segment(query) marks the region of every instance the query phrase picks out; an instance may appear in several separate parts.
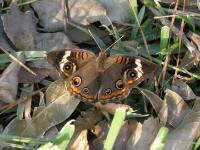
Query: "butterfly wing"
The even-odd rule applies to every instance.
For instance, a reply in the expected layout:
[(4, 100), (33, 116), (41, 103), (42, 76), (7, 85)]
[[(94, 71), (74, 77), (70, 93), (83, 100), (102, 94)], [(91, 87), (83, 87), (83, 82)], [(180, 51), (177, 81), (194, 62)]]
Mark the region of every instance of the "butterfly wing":
[(102, 73), (101, 78), (101, 84), (100, 89), (98, 93), (98, 98), (101, 102), (114, 101), (118, 101), (123, 99), (127, 96), (128, 96), (133, 87), (137, 86), (138, 84), (147, 78), (150, 74), (154, 73), (157, 69), (157, 65), (147, 60), (140, 57), (134, 57), (128, 56), (116, 55), (108, 58), (105, 63), (105, 71)]
[(60, 50), (52, 51), (47, 54), (47, 58), (48, 62), (54, 66), (58, 70), (60, 74), (63, 78), (67, 78), (71, 76), (73, 73), (86, 64), (92, 59), (96, 58), (95, 54), (89, 51), (82, 49), (64, 49)]
[(96, 58), (95, 54), (86, 50), (80, 49), (66, 49), (62, 50), (49, 52), (47, 56), (47, 61), (48, 59), (49, 63), (56, 67), (63, 79), (67, 79), (65, 81), (67, 89), (71, 92), (71, 94), (83, 100), (87, 101), (92, 102), (96, 99), (96, 95), (98, 92), (100, 84), (99, 78), (100, 74), (97, 71), (96, 66), (97, 68), (96, 62)]

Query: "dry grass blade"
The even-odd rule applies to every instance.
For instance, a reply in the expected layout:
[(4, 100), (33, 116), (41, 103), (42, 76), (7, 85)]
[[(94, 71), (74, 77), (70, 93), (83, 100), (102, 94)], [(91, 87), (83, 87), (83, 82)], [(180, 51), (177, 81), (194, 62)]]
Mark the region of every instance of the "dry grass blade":
[(33, 71), (20, 61), (14, 56), (5, 50), (6, 49), (1, 48), (2, 51), (7, 54), (10, 58), (16, 62), (26, 70), (30, 73), (36, 76), (37, 74), (33, 72)]

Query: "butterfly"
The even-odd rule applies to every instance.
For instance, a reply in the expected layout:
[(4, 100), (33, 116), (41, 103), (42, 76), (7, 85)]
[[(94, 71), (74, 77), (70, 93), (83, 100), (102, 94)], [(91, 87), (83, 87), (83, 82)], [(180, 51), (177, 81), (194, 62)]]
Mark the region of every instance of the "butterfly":
[(108, 55), (103, 49), (97, 56), (92, 52), (87, 50), (81, 49), (64, 49), (60, 50), (52, 51), (47, 54), (47, 58), (48, 62), (54, 66), (64, 80), (68, 91), (74, 96), (83, 100), (87, 102), (93, 103), (98, 102), (104, 103), (113, 102), (118, 102), (125, 98), (129, 95), (132, 90), (136, 86), (152, 74), (156, 72), (157, 68), (157, 65), (150, 61), (141, 57), (128, 56), (120, 55)]

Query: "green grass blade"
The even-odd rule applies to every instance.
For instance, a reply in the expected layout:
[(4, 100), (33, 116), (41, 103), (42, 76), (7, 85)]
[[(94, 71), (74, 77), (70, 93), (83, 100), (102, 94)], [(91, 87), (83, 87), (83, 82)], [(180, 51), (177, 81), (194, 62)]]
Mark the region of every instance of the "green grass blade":
[(104, 146), (104, 150), (112, 150), (112, 148), (116, 139), (122, 124), (126, 116), (126, 110), (121, 108), (120, 108), (116, 110), (111, 126), (106, 139)]
[(165, 49), (166, 49), (168, 44), (170, 33), (170, 28), (166, 26), (165, 26), (161, 28), (161, 32), (160, 43), (160, 50)]
[(165, 142), (167, 138), (169, 131), (169, 129), (165, 127), (164, 127), (160, 128), (160, 129), (155, 139), (150, 148), (150, 150), (163, 150), (164, 148)]
[(193, 149), (196, 150), (198, 150), (200, 147), (200, 136), (199, 138), (195, 144)]
[(67, 146), (70, 141), (75, 130), (75, 126), (70, 124), (70, 122), (68, 122), (61, 130), (54, 140), (45, 144), (46, 145), (41, 146), (38, 150), (43, 150), (50, 149), (50, 150), (52, 149), (65, 150)]

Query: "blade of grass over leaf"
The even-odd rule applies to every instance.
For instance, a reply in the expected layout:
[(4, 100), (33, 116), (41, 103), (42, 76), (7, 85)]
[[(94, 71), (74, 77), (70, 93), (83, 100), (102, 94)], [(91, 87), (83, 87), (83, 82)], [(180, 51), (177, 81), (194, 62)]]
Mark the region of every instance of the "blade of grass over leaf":
[(200, 147), (200, 137), (199, 137), (194, 146), (194, 150), (198, 150)]
[(103, 149), (106, 150), (111, 150), (113, 146), (118, 134), (122, 124), (126, 116), (126, 110), (124, 109), (118, 108), (115, 113), (111, 126), (109, 131), (105, 142), (104, 147)]
[(165, 142), (167, 138), (169, 131), (169, 129), (165, 127), (164, 127), (160, 128), (160, 129), (155, 139), (150, 148), (150, 150), (163, 150), (164, 148)]
[(70, 138), (71, 140), (73, 133), (74, 135), (75, 127), (75, 126), (70, 124), (71, 122), (71, 121), (67, 123), (66, 123), (60, 131), (56, 137), (53, 141), (47, 143), (39, 148), (38, 150), (42, 150), (51, 149), (58, 148), (56, 149), (62, 150), (66, 149), (67, 146), (70, 141)]

